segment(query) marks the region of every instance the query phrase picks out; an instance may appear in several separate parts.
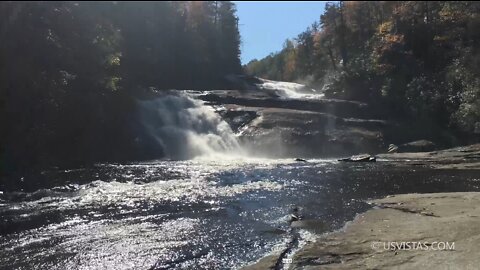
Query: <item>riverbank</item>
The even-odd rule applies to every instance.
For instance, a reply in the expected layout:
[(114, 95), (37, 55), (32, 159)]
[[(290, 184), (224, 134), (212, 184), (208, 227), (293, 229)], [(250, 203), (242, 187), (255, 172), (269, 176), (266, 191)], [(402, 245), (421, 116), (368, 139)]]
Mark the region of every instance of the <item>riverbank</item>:
[[(323, 235), (313, 243), (309, 243), (294, 254), (291, 264), (283, 269), (412, 269), (426, 267), (438, 269), (475, 269), (480, 263), (480, 259), (476, 254), (480, 248), (480, 226), (480, 192), (457, 192), (453, 193), (406, 194), (387, 196), (386, 198), (367, 201), (375, 207), (359, 215), (341, 230)], [(437, 170), (480, 170), (480, 144), (472, 145), (430, 152), (378, 154), (377, 158), (384, 166), (393, 167), (426, 167)], [(243, 270), (268, 269), (277, 269), (281, 254), (271, 254), (252, 265), (248, 266)], [(422, 246), (418, 249), (418, 243), (447, 242), (451, 246), (453, 242), (454, 250), (431, 250), (434, 246)], [(405, 249), (392, 247), (396, 243), (401, 244), (401, 242), (412, 242), (408, 245), (415, 247)]]
[[(309, 244), (295, 254), (290, 269), (417, 269), (425, 267), (439, 269), (475, 269), (480, 263), (480, 259), (477, 255), (480, 248), (480, 228), (477, 224), (480, 220), (480, 193), (475, 192), (461, 193), (414, 194), (398, 195), (371, 201), (377, 207), (362, 214), (358, 215), (354, 221), (346, 225), (343, 230), (323, 236), (314, 243)], [(454, 243), (454, 250), (440, 250), (440, 245), (433, 244), (427, 247), (420, 248), (402, 249), (389, 248), (389, 242), (443, 242)]]
[(436, 151), (426, 152), (400, 153), (379, 154), (377, 157), (380, 161), (385, 161), (386, 164), (394, 166), (401, 166), (405, 165), (409, 166), (413, 165), (420, 166), (426, 166), (435, 169), (480, 169), (480, 144), (474, 144), (470, 145)]
[[(480, 248), (480, 228), (477, 224), (480, 220), (480, 192), (460, 192), (458, 193), (412, 194), (395, 195), (376, 200), (368, 201), (376, 207), (366, 212), (358, 215), (353, 221), (346, 224), (342, 230), (323, 235), (314, 242), (308, 244), (301, 249), (293, 256), (291, 264), (283, 269), (424, 269), (425, 267), (439, 269), (475, 269), (480, 263), (480, 258), (477, 253)], [(275, 269), (277, 254), (273, 254), (262, 259), (257, 263), (243, 269)], [(408, 246), (397, 248), (403, 242), (409, 242)]]

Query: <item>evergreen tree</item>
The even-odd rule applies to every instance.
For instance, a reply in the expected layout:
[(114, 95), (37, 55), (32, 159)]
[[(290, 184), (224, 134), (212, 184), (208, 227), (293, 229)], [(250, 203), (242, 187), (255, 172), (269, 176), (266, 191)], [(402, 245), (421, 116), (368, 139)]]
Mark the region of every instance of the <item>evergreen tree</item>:
[(0, 2), (0, 120), (2, 124), (0, 131), (0, 158), (3, 173), (39, 168), (52, 165), (71, 165), (108, 160), (121, 160), (153, 157), (145, 155), (148, 151), (138, 149), (135, 131), (129, 124), (135, 112), (135, 100), (151, 87), (158, 89), (176, 89), (215, 88), (224, 86), (224, 75), (240, 72), (239, 47), (240, 41), (234, 4), (230, 2), (171, 2)]
[[(307, 77), (313, 78), (312, 84), (326, 89), (327, 96), (366, 101), (381, 108), (390, 117), (414, 119), (427, 125), (433, 123), (472, 135), (476, 126), (480, 126), (480, 83), (479, 79), (480, 61), (479, 45), (480, 7), (479, 2), (421, 1), (384, 1), (378, 2), (356, 1), (342, 1), (326, 4), (324, 12), (320, 17), (318, 31), (313, 26), (298, 36), (294, 48), (286, 47), (280, 52), (259, 60), (252, 61), (246, 65), (245, 70), (250, 74), (277, 80), (302, 80)], [(295, 61), (295, 69), (285, 73), (280, 71), (290, 68)], [(289, 58), (287, 62), (278, 60)]]

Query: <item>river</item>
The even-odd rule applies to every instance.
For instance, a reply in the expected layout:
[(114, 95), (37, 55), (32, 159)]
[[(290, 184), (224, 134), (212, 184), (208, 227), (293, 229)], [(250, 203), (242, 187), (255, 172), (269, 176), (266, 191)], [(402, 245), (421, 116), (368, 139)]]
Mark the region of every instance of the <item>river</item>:
[[(374, 163), (340, 163), (334, 160), (316, 160), (306, 163), (283, 159), (194, 159), (187, 161), (155, 161), (126, 164), (104, 164), (72, 170), (58, 170), (44, 171), (41, 176), (50, 180), (52, 187), (30, 192), (5, 192), (0, 195), (1, 234), (0, 239), (0, 269), (235, 269), (253, 262), (273, 251), (289, 247), (292, 253), (299, 246), (323, 233), (341, 228), (349, 220), (371, 207), (364, 200), (392, 194), (433, 192), (478, 191), (480, 186), (478, 173), (466, 171), (433, 170), (421, 167), (395, 167), (381, 161)], [(298, 208), (304, 222), (293, 231), (288, 226), (293, 208)]]

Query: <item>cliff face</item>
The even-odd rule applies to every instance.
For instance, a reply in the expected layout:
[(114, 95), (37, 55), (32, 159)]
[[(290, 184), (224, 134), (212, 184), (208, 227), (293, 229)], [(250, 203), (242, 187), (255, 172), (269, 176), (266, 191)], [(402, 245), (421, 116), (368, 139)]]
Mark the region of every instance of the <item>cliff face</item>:
[(246, 148), (257, 155), (262, 155), (272, 157), (291, 157), (295, 156), (312, 157), (330, 157), (367, 152), (372, 153), (384, 152), (388, 144), (385, 140), (385, 134), (392, 124), (377, 115), (364, 103), (352, 101), (325, 98), (322, 92), (295, 83), (277, 82), (258, 79), (254, 81), (245, 79), (241, 85), (242, 90), (218, 90), (194, 93), (196, 96), (215, 108), (230, 125), (240, 138)]

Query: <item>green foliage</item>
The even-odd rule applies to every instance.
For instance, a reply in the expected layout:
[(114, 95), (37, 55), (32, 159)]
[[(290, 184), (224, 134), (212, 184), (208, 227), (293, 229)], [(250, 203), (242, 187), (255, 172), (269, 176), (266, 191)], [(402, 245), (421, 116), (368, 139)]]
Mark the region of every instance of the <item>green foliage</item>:
[(457, 109), (453, 111), (451, 122), (454, 124), (463, 130), (469, 132), (475, 131), (476, 127), (480, 121), (480, 80), (478, 76), (474, 71), (478, 71), (478, 64), (476, 70), (471, 70), (457, 60), (447, 69), (447, 75), (449, 98), (450, 105)]
[[(341, 1), (327, 4), (324, 12), (320, 17), (319, 23), (315, 23), (295, 39), (293, 48), (284, 49), (263, 59), (250, 62), (244, 68), (248, 74), (279, 80), (302, 81), (306, 77), (313, 78), (312, 85), (323, 85), (327, 95), (343, 98), (361, 100), (380, 105), (388, 116), (435, 123), (446, 128), (451, 128), (472, 134), (476, 126), (480, 126), (479, 94), (480, 62), (480, 6), (478, 2), (452, 1), (416, 2), (412, 1), (394, 2)], [(288, 63), (294, 63), (294, 69), (287, 74), (282, 73)], [(288, 61), (274, 61), (274, 59), (286, 59), (286, 54), (296, 56)]]
[(145, 158), (136, 147), (137, 134), (131, 126), (131, 118), (135, 111), (134, 97), (141, 94), (136, 90), (151, 87), (158, 89), (210, 88), (222, 86), (224, 75), (240, 72), (239, 48), (240, 44), (235, 5), (227, 1), (204, 2), (0, 2), (0, 118), (2, 126), (0, 133), (0, 152), (2, 173), (6, 171), (21, 171), (53, 165), (68, 165), (108, 160), (119, 160)]

